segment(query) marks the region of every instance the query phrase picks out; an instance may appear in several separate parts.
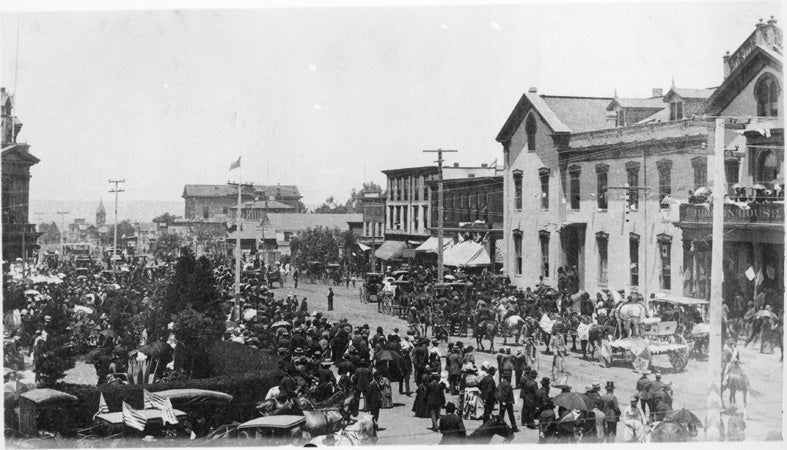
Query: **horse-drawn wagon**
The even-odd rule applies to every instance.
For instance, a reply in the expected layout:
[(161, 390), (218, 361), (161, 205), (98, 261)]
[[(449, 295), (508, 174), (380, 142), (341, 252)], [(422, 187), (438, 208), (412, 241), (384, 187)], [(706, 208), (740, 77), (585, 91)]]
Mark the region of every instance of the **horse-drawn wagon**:
[(365, 274), (363, 283), (359, 289), (359, 296), (362, 303), (373, 302), (377, 302), (380, 292), (382, 284), (384, 278), (384, 274), (371, 272)]
[(646, 320), (643, 324), (642, 335), (617, 339), (602, 345), (602, 359), (607, 367), (611, 366), (614, 360), (622, 360), (629, 361), (636, 371), (645, 371), (650, 367), (654, 356), (667, 356), (674, 371), (680, 371), (684, 369), (688, 362), (691, 346), (681, 334), (677, 332), (677, 321), (660, 322), (656, 317), (655, 320)]
[(707, 354), (707, 350), (709, 339), (709, 328), (707, 323), (703, 322), (703, 309), (707, 307), (709, 301), (699, 299), (661, 294), (656, 294), (655, 298), (649, 300), (655, 304), (663, 320), (669, 319), (677, 322), (677, 333), (682, 335), (691, 345), (691, 353), (696, 357), (703, 357)]

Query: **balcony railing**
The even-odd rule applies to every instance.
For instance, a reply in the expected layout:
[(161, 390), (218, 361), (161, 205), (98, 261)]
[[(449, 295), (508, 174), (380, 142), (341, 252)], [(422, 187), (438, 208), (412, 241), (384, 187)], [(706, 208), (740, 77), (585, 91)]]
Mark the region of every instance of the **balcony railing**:
[[(784, 203), (752, 203), (745, 207), (738, 206), (737, 204), (724, 204), (724, 220), (725, 224), (765, 224), (784, 225)], [(712, 223), (712, 206), (700, 204), (682, 204), (680, 207), (680, 221), (683, 223), (691, 223), (708, 224)]]

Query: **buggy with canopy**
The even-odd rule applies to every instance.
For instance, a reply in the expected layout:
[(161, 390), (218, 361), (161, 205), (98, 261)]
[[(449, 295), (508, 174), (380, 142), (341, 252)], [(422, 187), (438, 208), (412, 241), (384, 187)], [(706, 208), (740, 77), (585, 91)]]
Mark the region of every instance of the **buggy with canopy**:
[(385, 276), (381, 273), (370, 272), (365, 274), (363, 283), (359, 289), (359, 296), (362, 303), (371, 302), (376, 302), (379, 300), (378, 296), (382, 288), (383, 280)]

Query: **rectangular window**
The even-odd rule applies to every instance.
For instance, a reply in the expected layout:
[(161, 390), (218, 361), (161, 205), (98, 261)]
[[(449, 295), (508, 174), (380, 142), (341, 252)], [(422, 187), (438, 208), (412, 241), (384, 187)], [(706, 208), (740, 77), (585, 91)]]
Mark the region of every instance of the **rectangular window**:
[(638, 210), (639, 186), (639, 167), (638, 163), (633, 165), (628, 165), (627, 170), (627, 183), (629, 187), (633, 188), (628, 191), (628, 206), (630, 209), (635, 211)]
[(701, 187), (705, 187), (707, 183), (707, 160), (705, 156), (700, 156), (692, 159), (692, 163), (694, 174), (694, 189), (697, 189)]
[(203, 219), (208, 219), (210, 214), (209, 207), (207, 206), (203, 206)]
[(413, 209), (412, 213), (413, 227), (413, 232), (418, 232), (419, 230), (419, 217), (418, 215), (419, 211), (419, 207), (417, 206), (413, 206), (412, 209)]
[(389, 219), (388, 223), (389, 229), (394, 229), (395, 218), (394, 213), (394, 209), (393, 205), (388, 207), (389, 213), (388, 215)]
[(517, 233), (515, 232), (513, 237), (515, 254), (516, 255), (515, 268), (515, 275), (522, 275), (523, 262), (522, 255), (522, 237), (521, 232)]
[(683, 117), (683, 102), (670, 102), (670, 120), (681, 120)]
[(625, 110), (621, 109), (617, 111), (616, 118), (616, 127), (621, 127), (625, 126)]
[(670, 161), (662, 160), (657, 163), (659, 174), (659, 198), (661, 209), (667, 209), (671, 206), (663, 200), (671, 195), (671, 170), (672, 162)]
[(580, 210), (580, 171), (578, 168), (570, 171), (570, 202), (572, 210)]
[(409, 231), (408, 212), (408, 208), (407, 206), (403, 206), (402, 208), (401, 206), (402, 212), (402, 214), (401, 229), (405, 231)]
[(228, 213), (228, 207), (224, 206), (223, 208), (222, 206), (222, 214), (227, 215)]
[(600, 165), (596, 167), (597, 175), (597, 205), (599, 210), (606, 210), (608, 207), (607, 197), (608, 177), (608, 165)]
[(423, 224), (424, 230), (428, 229), (429, 225), (429, 213), (428, 206), (425, 205), (421, 208), (423, 208), (423, 216), (422, 214), (423, 220)]
[(414, 179), (413, 184), (413, 200), (415, 201), (419, 201), (420, 185), (421, 181), (422, 183), (422, 179), (423, 178), (419, 177)]
[(515, 210), (522, 210), (522, 171), (515, 171), (513, 175), (514, 181)]
[(541, 188), (541, 209), (549, 209), (549, 170), (540, 170), (539, 173)]
[(661, 269), (660, 270), (660, 288), (666, 290), (671, 290), (671, 245), (672, 241), (670, 236), (663, 235), (658, 236), (659, 257)]
[(639, 236), (632, 233), (630, 236), (629, 246), (630, 264), (630, 282), (631, 286), (639, 286)]
[(605, 233), (597, 233), (596, 242), (597, 240), (598, 258), (598, 280), (599, 284), (607, 284), (608, 280), (608, 235)]
[(291, 232), (284, 232), (283, 234), (285, 243), (286, 242), (289, 242), (291, 239), (293, 233)]
[(732, 158), (725, 160), (725, 170), (726, 180), (729, 186), (739, 182), (739, 172), (740, 164), (738, 158)]
[(541, 275), (548, 279), (550, 271), (549, 262), (549, 232), (545, 231), (541, 231), (539, 235), (541, 254)]

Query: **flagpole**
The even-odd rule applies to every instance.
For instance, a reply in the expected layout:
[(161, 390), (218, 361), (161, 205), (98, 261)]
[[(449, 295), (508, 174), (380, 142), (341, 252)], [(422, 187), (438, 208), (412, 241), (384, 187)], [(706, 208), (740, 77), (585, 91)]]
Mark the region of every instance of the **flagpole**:
[[(240, 293), (241, 271), (240, 264), (241, 266), (241, 243), (240, 222), (242, 198), (242, 168), (239, 164), (238, 201), (236, 221), (236, 249), (235, 247), (236, 254), (235, 289), (235, 293), (233, 317), (238, 317), (239, 319), (239, 301)], [(238, 161), (240, 162), (240, 157)]]

